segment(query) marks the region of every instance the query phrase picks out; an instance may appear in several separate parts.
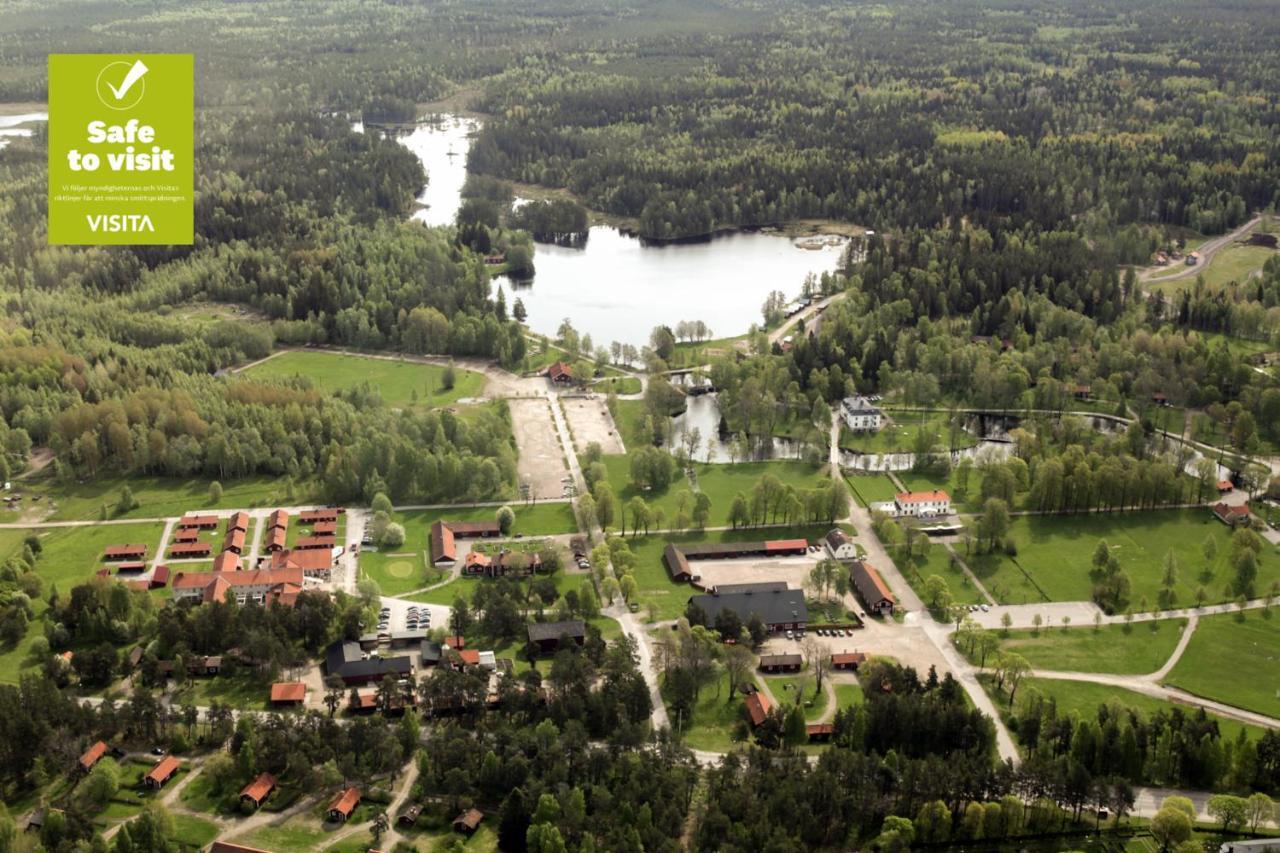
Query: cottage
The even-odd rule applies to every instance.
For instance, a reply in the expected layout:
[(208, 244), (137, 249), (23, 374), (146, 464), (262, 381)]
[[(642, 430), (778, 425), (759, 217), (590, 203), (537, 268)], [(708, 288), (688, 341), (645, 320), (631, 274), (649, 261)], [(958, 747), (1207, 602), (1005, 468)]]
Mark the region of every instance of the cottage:
[(688, 561), (683, 552), (673, 544), (669, 543), (664, 547), (663, 562), (673, 582), (686, 582), (691, 580), (693, 576)]
[(349, 787), (340, 793), (331, 803), (328, 809), (327, 814), (329, 821), (346, 823), (362, 799), (359, 790), (354, 787)]
[(261, 849), (218, 840), (214, 842), (210, 848), (209, 853), (269, 853), (271, 852)]
[(1072, 393), (1074, 398), (1080, 400), (1089, 400), (1092, 394), (1091, 385), (1087, 384), (1076, 384)]
[(858, 652), (846, 652), (842, 653), (833, 653), (831, 657), (831, 664), (834, 669), (856, 671), (859, 667), (866, 659), (866, 654)]
[(246, 541), (246, 532), (241, 529), (237, 528), (228, 531), (223, 541), (222, 551), (239, 555), (243, 554)]
[(400, 825), (413, 828), (422, 812), (422, 806), (419, 804), (413, 804), (398, 816), (397, 821)]
[(269, 530), (278, 529), (287, 530), (290, 518), (288, 511), (278, 509), (269, 514), (267, 524)]
[(744, 701), (748, 717), (753, 728), (758, 727), (764, 723), (768, 716), (771, 709), (771, 705), (767, 697), (762, 693), (757, 691), (748, 695)]
[(454, 831), (469, 836), (473, 834), (478, 828), (484, 817), (484, 813), (475, 808), (471, 808), (459, 815), (453, 822)]
[(458, 662), (457, 669), (464, 669), (476, 667), (480, 666), (480, 651), (473, 649), (458, 649), (456, 652)]
[(1212, 511), (1215, 517), (1230, 527), (1234, 527), (1249, 524), (1251, 516), (1250, 511), (1246, 505), (1229, 505), (1223, 502), (1219, 502), (1212, 507)]
[(305, 683), (301, 682), (278, 682), (271, 685), (270, 700), (273, 706), (297, 706), (304, 702), (307, 690)]
[(128, 544), (107, 546), (104, 550), (104, 562), (116, 562), (141, 559), (146, 555), (147, 549), (146, 544)]
[(858, 555), (857, 547), (852, 538), (843, 530), (837, 528), (830, 531), (825, 538), (825, 542), (827, 549), (833, 558), (839, 560), (849, 560), (856, 559)]
[(177, 543), (170, 547), (168, 555), (170, 559), (184, 559), (201, 558), (209, 556), (211, 552), (211, 547), (208, 543), (194, 542), (186, 542), (182, 543)]
[(1225, 494), (1234, 491), (1234, 484), (1229, 480), (1219, 480), (1217, 484), (1217, 489), (1220, 494)]
[(295, 544), (295, 550), (330, 550), (336, 546), (336, 537), (332, 535), (316, 535), (300, 537)]
[(182, 530), (192, 529), (203, 530), (213, 530), (217, 528), (219, 524), (219, 518), (215, 515), (208, 514), (204, 515), (188, 515), (181, 518), (176, 526)]
[(337, 530), (336, 525), (336, 521), (318, 521), (313, 525), (312, 530), (313, 534), (317, 536), (336, 536)]
[(896, 606), (896, 599), (873, 567), (862, 559), (852, 562), (850, 569), (850, 579), (857, 594), (869, 611), (884, 616), (891, 616)]
[(834, 725), (829, 723), (824, 723), (820, 724), (809, 724), (805, 727), (809, 742), (825, 742), (829, 741), (834, 733)]
[(108, 747), (106, 743), (102, 741), (97, 741), (84, 752), (79, 760), (79, 767), (84, 772), (89, 772), (108, 751)]
[(769, 655), (761, 655), (759, 665), (760, 670), (768, 673), (783, 672), (799, 672), (803, 664), (803, 657), (798, 654), (773, 654)]
[(850, 430), (856, 432), (878, 431), (882, 424), (883, 416), (881, 410), (864, 396), (844, 398), (841, 403), (840, 414), (843, 424)]
[(184, 544), (190, 544), (198, 541), (200, 535), (200, 531), (195, 529), (180, 529), (175, 532), (173, 539), (175, 543)]
[(562, 361), (557, 361), (548, 368), (547, 375), (551, 382), (558, 385), (567, 385), (573, 383), (573, 373), (570, 365)]
[(537, 648), (539, 654), (552, 654), (560, 648), (562, 639), (570, 639), (577, 645), (581, 646), (585, 642), (586, 632), (585, 623), (581, 620), (567, 620), (558, 622), (536, 623), (528, 625), (527, 630), (529, 644)]
[(720, 585), (710, 593), (692, 596), (690, 602), (698, 607), (705, 615), (708, 624), (714, 624), (721, 611), (728, 610), (736, 614), (743, 624), (748, 623), (752, 616), (757, 616), (769, 631), (804, 630), (807, 624), (807, 605), (802, 591), (788, 588), (785, 582), (767, 582), (769, 583)]
[(129, 561), (118, 564), (117, 571), (118, 574), (134, 574), (146, 571), (146, 563), (139, 561)]
[(1162, 392), (1159, 392), (1152, 394), (1151, 399), (1153, 403), (1159, 406), (1166, 407), (1170, 405), (1168, 396)]
[(949, 514), (951, 510), (950, 498), (947, 492), (939, 490), (924, 492), (906, 492), (896, 494), (894, 502), (896, 511), (899, 516), (918, 517), (922, 518)]
[(251, 803), (254, 808), (260, 808), (262, 804), (274, 789), (277, 782), (272, 774), (263, 772), (241, 790), (240, 795), (241, 802)]
[(327, 508), (305, 511), (299, 514), (298, 520), (305, 525), (312, 525), (318, 522), (327, 521), (336, 521), (337, 517), (343, 510), (336, 508)]
[(171, 755), (165, 755), (143, 779), (145, 785), (150, 788), (160, 789), (172, 778), (180, 766), (177, 758)]
[(148, 585), (152, 589), (165, 587), (168, 583), (170, 578), (170, 570), (168, 566), (163, 564), (155, 567)]
[(243, 532), (247, 532), (250, 521), (250, 517), (248, 513), (244, 511), (237, 511), (229, 517), (227, 527), (228, 531), (239, 530)]
[(269, 529), (265, 545), (265, 549), (270, 553), (278, 552), (282, 550), (286, 547), (287, 535), (287, 529), (283, 527), (274, 527)]

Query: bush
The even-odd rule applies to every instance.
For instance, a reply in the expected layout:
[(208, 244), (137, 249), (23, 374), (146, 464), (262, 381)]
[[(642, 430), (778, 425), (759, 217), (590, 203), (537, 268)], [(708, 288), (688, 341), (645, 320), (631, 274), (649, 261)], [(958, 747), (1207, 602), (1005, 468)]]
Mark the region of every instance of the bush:
[(406, 537), (406, 533), (402, 524), (392, 522), (386, 525), (381, 538), (380, 543), (383, 547), (392, 548), (398, 547), (404, 544)]

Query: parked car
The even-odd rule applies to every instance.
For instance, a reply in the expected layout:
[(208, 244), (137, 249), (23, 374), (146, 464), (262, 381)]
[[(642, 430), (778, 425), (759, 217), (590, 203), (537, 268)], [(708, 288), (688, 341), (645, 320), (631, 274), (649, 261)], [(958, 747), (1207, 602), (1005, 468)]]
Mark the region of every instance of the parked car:
[(787, 630), (785, 635), (787, 640), (794, 640), (794, 634), (792, 630)]

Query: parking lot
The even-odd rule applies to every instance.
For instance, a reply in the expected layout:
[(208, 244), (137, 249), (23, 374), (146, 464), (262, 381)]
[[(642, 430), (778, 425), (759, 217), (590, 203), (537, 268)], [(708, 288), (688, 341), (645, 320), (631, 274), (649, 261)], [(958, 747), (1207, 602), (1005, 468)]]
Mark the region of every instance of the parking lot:
[[(449, 606), (406, 601), (402, 599), (383, 597), (380, 606), (386, 615), (385, 623), (386, 627), (382, 627), (381, 621), (375, 630), (380, 633), (387, 633), (411, 630), (429, 630), (436, 627), (448, 627)], [(409, 627), (409, 614), (411, 608), (415, 608), (419, 616), (418, 622), (413, 628)]]
[(625, 452), (625, 448), (606, 405), (603, 397), (593, 395), (585, 398), (562, 397), (561, 401), (566, 418), (571, 430), (575, 450), (579, 453), (584, 452), (589, 444), (598, 443), (605, 454), (620, 454)]
[(517, 465), (518, 476), (522, 487), (527, 485), (534, 498), (560, 498), (566, 496), (566, 486), (571, 480), (553, 419), (550, 404), (545, 398), (509, 399), (513, 428), (519, 453)]

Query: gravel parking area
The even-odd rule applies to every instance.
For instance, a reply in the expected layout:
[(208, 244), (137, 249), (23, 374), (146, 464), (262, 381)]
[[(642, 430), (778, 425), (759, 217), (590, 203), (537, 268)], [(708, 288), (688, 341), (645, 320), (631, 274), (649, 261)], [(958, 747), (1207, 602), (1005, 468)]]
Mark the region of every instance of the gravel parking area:
[(712, 560), (690, 562), (694, 572), (701, 575), (703, 585), (708, 586), (726, 584), (786, 581), (791, 588), (803, 588), (804, 582), (813, 568), (824, 556), (823, 551), (809, 553), (805, 556), (765, 559)]

